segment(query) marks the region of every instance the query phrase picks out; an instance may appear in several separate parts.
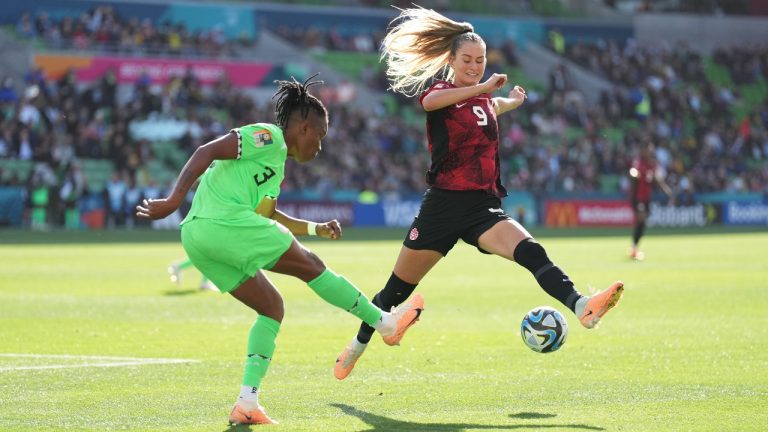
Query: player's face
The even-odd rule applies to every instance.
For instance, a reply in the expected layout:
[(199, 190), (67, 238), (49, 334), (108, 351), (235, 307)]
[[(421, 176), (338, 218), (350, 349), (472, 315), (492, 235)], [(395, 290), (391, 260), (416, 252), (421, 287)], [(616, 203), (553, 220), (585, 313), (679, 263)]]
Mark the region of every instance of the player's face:
[(459, 87), (471, 86), (480, 83), (484, 75), (486, 64), (486, 48), (485, 44), (481, 42), (465, 41), (458, 46), (455, 56), (449, 58), (449, 63), (454, 71), (454, 84)]
[(297, 162), (301, 163), (309, 161), (315, 158), (319, 153), (321, 149), (321, 140), (326, 136), (328, 129), (328, 122), (327, 117), (311, 113), (307, 118), (299, 124), (299, 133), (297, 139), (297, 145), (292, 155)]
[(650, 161), (653, 160), (655, 151), (655, 146), (652, 144), (647, 144), (642, 147), (641, 152), (641, 158), (646, 161)]

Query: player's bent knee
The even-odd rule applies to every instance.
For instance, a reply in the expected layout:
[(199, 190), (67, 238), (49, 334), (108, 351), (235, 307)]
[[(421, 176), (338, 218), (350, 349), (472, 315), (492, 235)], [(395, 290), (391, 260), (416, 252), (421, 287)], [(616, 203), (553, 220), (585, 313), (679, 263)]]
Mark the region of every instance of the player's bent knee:
[(313, 252), (307, 249), (306, 253), (311, 264), (315, 266), (321, 273), (326, 267), (324, 263), (320, 257)]
[(517, 263), (530, 270), (532, 268), (539, 268), (550, 261), (544, 248), (532, 238), (527, 238), (519, 243), (515, 249), (514, 254), (514, 258)]
[(306, 282), (314, 279), (325, 271), (326, 267), (323, 261), (313, 252), (307, 249), (303, 253), (302, 263), (301, 264), (299, 270), (295, 276)]

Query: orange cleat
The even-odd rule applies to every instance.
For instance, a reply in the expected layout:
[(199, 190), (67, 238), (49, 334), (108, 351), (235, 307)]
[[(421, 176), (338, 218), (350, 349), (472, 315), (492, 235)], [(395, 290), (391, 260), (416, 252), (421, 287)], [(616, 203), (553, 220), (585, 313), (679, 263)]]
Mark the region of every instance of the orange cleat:
[(617, 304), (623, 293), (624, 285), (622, 281), (617, 281), (605, 290), (592, 296), (588, 299), (583, 312), (579, 318), (582, 325), (589, 329), (594, 328), (605, 314)]
[(279, 423), (269, 417), (262, 406), (257, 406), (256, 408), (250, 409), (238, 402), (233, 408), (229, 416), (229, 425), (236, 425), (261, 424), (275, 424)]
[(360, 344), (355, 337), (342, 352), (337, 359), (334, 368), (334, 375), (337, 379), (342, 380), (346, 378), (351, 372), (354, 367), (356, 362), (363, 354), (368, 344)]
[(424, 300), (422, 296), (417, 293), (404, 303), (397, 307), (392, 309), (392, 314), (397, 317), (397, 324), (394, 333), (383, 337), (385, 343), (391, 346), (399, 344), (405, 333), (409, 328), (419, 320), (420, 316), (424, 309)]

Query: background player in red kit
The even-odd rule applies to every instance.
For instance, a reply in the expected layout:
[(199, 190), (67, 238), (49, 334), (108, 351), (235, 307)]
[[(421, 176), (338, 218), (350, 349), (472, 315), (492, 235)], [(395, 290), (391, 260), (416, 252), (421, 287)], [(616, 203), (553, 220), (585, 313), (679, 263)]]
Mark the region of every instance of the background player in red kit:
[(629, 173), (631, 180), (630, 194), (634, 217), (634, 225), (630, 255), (632, 259), (642, 260), (645, 256), (638, 248), (639, 242), (644, 233), (647, 219), (650, 214), (650, 204), (654, 183), (657, 183), (670, 199), (670, 203), (674, 203), (674, 197), (671, 189), (666, 183), (662, 171), (655, 161), (655, 144), (651, 141), (647, 141), (642, 144), (638, 157), (633, 160)]
[[(497, 255), (516, 262), (529, 270), (544, 290), (574, 312), (585, 327), (593, 328), (603, 315), (617, 303), (622, 293), (623, 284), (617, 281), (607, 289), (591, 297), (582, 296), (566, 274), (549, 259), (543, 247), (535, 241), (527, 230), (503, 211), (500, 200), (507, 194), (500, 181), (497, 116), (520, 106), (526, 98), (525, 90), (517, 85), (504, 97), (494, 97), (490, 94), (507, 84), (507, 75), (494, 74), (481, 84), (486, 65), (486, 45), (470, 24), (455, 22), (434, 11), (421, 8), (403, 9), (383, 41), (383, 55), (387, 60), (387, 73), (393, 90), (409, 96), (420, 94), (419, 102), (427, 114), (426, 126), (432, 163), (426, 177), (429, 188), (424, 195), (419, 213), (409, 229), (392, 273), (386, 285), (373, 299), (373, 303), (386, 310), (405, 301), (425, 275), (449, 252), (459, 239), (478, 248), (482, 252)], [(337, 359), (333, 374), (339, 379), (345, 379), (369, 343), (373, 329), (363, 323), (358, 333)], [(434, 77), (442, 77), (426, 89), (426, 83)], [(416, 296), (408, 302), (420, 301)]]

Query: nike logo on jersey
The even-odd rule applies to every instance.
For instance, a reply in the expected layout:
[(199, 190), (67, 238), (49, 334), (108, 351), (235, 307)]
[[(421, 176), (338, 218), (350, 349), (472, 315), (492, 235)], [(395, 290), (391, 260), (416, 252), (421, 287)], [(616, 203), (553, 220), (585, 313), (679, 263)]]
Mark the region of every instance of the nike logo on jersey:
[(466, 102), (461, 104), (456, 104), (456, 106), (455, 104), (456, 108), (460, 108), (464, 106), (465, 104), (466, 106)]
[(500, 208), (489, 208), (488, 211), (492, 213), (496, 213), (498, 214), (503, 213), (503, 210)]

